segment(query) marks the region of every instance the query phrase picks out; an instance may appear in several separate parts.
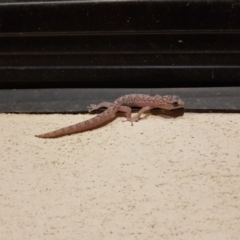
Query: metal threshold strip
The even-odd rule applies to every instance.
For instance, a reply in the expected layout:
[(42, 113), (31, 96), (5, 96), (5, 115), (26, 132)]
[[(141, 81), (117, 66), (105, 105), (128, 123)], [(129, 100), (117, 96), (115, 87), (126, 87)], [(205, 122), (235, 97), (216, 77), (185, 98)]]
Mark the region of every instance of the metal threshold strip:
[(213, 112), (240, 113), (240, 87), (213, 87), (209, 88), (95, 88), (53, 89), (0, 89), (0, 113), (45, 113), (49, 114), (58, 113), (72, 114), (81, 113), (87, 113), (87, 106), (105, 101), (110, 102), (123, 95), (134, 93), (140, 93), (152, 95), (178, 95), (185, 103), (185, 112)]

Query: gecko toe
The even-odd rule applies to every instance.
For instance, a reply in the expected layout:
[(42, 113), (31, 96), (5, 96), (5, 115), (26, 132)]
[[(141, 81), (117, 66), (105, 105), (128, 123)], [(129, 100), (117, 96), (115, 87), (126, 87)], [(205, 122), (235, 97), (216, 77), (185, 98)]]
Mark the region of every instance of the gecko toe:
[(96, 105), (95, 104), (91, 104), (91, 105), (87, 107), (89, 113), (90, 112), (91, 112), (96, 109)]
[(131, 126), (133, 126), (133, 121), (134, 123), (133, 118), (128, 118), (124, 120), (121, 121), (124, 122), (131, 122)]

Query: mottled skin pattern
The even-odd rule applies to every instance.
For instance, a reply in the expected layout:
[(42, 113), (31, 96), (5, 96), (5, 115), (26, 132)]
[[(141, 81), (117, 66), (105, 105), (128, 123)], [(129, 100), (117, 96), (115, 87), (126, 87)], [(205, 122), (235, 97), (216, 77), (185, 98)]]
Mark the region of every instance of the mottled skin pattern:
[[(184, 102), (177, 96), (173, 95), (159, 96), (161, 95), (151, 96), (143, 94), (130, 94), (121, 97), (117, 99), (112, 103), (107, 102), (103, 102), (97, 105), (91, 105), (87, 108), (89, 112), (96, 110), (102, 107), (108, 108), (105, 111), (93, 118), (76, 124), (47, 133), (39, 135), (36, 135), (36, 137), (43, 138), (55, 138), (80, 132), (95, 128), (109, 121), (114, 118), (116, 113), (120, 111), (126, 114), (127, 121), (130, 121), (132, 125), (140, 119), (141, 114), (145, 112), (154, 108), (158, 108), (166, 110), (170, 110), (182, 108), (184, 107)], [(131, 107), (142, 107), (136, 116), (131, 117)]]

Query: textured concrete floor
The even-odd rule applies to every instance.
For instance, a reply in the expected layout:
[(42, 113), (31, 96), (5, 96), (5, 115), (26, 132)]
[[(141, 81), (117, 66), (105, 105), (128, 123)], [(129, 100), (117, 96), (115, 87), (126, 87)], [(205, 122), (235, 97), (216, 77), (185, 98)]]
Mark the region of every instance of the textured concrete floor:
[(0, 114), (0, 149), (0, 238), (5, 240), (52, 239), (62, 240), (71, 239), (112, 239), (149, 239), (153, 240), (166, 239), (239, 239), (240, 231), (240, 114), (200, 114), (186, 113), (183, 117), (170, 119), (150, 115), (132, 126), (120, 118), (99, 129), (57, 139), (37, 139), (34, 135), (69, 125), (93, 117), (92, 115), (26, 115)]

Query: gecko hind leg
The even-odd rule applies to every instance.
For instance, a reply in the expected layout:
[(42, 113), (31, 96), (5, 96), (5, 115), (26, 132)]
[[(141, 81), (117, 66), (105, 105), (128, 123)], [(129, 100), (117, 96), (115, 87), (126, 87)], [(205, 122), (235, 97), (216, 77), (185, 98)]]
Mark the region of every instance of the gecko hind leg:
[(127, 120), (123, 120), (123, 122), (128, 121), (132, 122), (131, 123), (131, 126), (133, 126), (133, 123), (131, 115), (132, 111), (133, 110), (129, 107), (125, 106), (119, 106), (118, 112), (119, 111), (124, 112), (126, 115)]
[(93, 104), (91, 104), (91, 105), (87, 107), (89, 113), (90, 112), (91, 112), (98, 109), (103, 107), (108, 108), (112, 105), (113, 105), (113, 103), (107, 102), (103, 102), (97, 105)]

